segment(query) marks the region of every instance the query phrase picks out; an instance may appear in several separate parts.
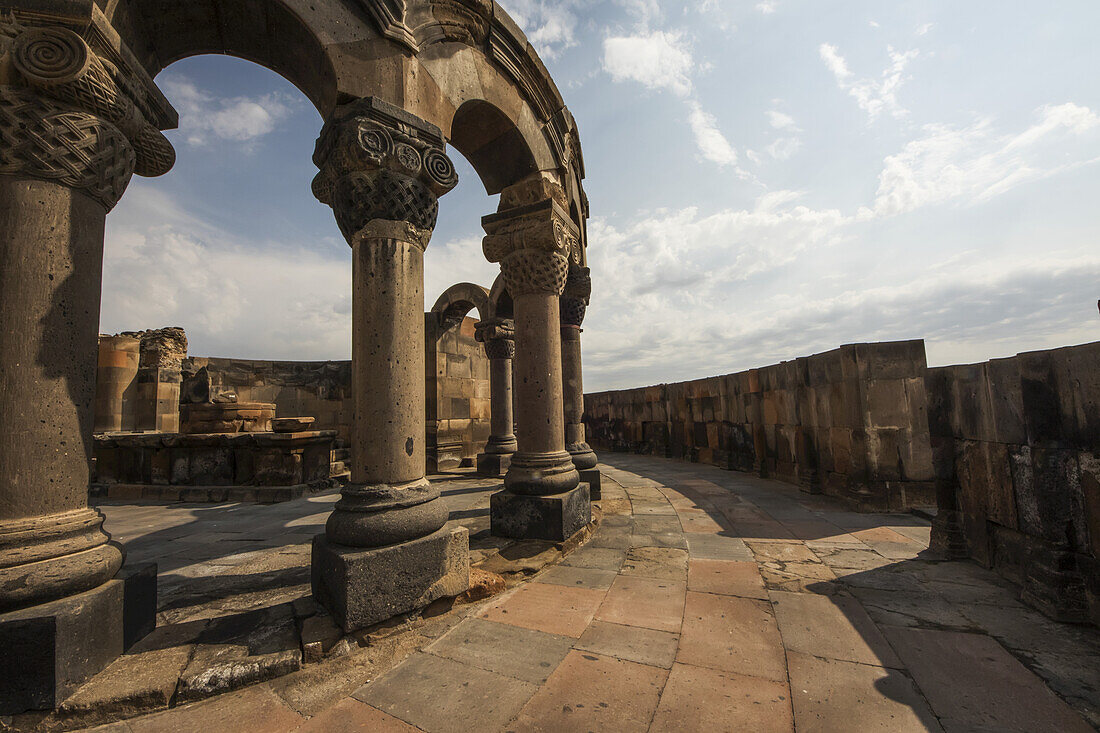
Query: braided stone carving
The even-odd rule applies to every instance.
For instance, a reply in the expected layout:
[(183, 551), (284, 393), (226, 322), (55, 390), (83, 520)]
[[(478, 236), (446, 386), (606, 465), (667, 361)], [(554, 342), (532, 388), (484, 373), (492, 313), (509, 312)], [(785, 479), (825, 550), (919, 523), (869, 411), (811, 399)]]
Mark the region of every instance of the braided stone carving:
[(486, 355), (490, 359), (513, 359), (515, 354), (515, 337), (514, 322), (510, 319), (494, 318), (478, 322), (475, 327), (475, 339), (485, 344)]
[(513, 297), (527, 293), (539, 292), (560, 295), (565, 285), (569, 267), (569, 256), (579, 237), (578, 229), (556, 200), (548, 199), (537, 203), (508, 210), (483, 218), (482, 222), (487, 234), (483, 241), (483, 251), (489, 262), (500, 262), (506, 287)]
[(513, 297), (531, 293), (546, 293), (560, 295), (565, 285), (568, 272), (568, 260), (561, 253), (527, 249), (515, 251), (500, 261), (506, 287)]
[(134, 172), (147, 177), (165, 174), (175, 162), (175, 153), (167, 139), (147, 119), (126, 90), (132, 87), (111, 62), (97, 55), (79, 34), (62, 26), (25, 27), (11, 18), (0, 17), (0, 51), (6, 51), (5, 59), (11, 70), (6, 77), (15, 83), (0, 85), (0, 137), (4, 144), (0, 154), (0, 173), (24, 175), (54, 181), (83, 191), (110, 209), (117, 203)]
[(592, 286), (591, 281), (590, 268), (570, 264), (566, 283), (560, 301), (560, 323), (564, 326), (581, 326), (590, 300)]
[(434, 126), (376, 98), (369, 97), (341, 106), (324, 126), (313, 159), (319, 170), (312, 184), (314, 194), (322, 202), (332, 207), (342, 233), (349, 240), (374, 220), (406, 222), (428, 235), (434, 228), (438, 213), (438, 197), (456, 186), (458, 178), (452, 162), (445, 153), (441, 133)]

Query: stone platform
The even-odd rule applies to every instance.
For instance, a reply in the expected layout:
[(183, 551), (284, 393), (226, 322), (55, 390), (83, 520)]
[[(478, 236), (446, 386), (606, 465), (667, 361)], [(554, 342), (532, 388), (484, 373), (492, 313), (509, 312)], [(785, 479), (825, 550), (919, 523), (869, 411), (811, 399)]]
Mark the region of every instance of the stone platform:
[[(759, 731), (828, 730), (1077, 732), (1100, 724), (1100, 631), (1051, 621), (1017, 600), (1017, 588), (971, 562), (941, 562), (927, 554), (929, 522), (908, 514), (857, 514), (828, 497), (807, 495), (790, 485), (707, 466), (621, 454), (604, 455), (602, 521), (589, 542), (548, 568), (527, 545), (474, 549), (481, 568), (542, 570), (503, 594), (410, 624), (372, 631), (369, 645), (267, 682), (192, 704), (205, 677), (193, 673), (253, 651), (276, 665), (294, 663), (294, 632), (309, 650), (333, 643), (302, 598), (308, 583), (308, 541), (335, 495), (275, 506), (162, 507), (105, 506), (110, 528), (150, 554), (163, 547), (161, 623), (182, 641), (174, 648), (168, 636), (144, 651), (143, 670), (176, 664), (179, 681), (170, 710), (130, 719), (104, 731), (181, 731), (228, 728), (236, 731), (453, 730), (744, 730)], [(455, 476), (444, 491), (455, 521), (469, 526), (475, 547), (486, 538), (488, 483)], [(241, 554), (210, 551), (241, 543)], [(78, 708), (87, 687), (67, 703)]]

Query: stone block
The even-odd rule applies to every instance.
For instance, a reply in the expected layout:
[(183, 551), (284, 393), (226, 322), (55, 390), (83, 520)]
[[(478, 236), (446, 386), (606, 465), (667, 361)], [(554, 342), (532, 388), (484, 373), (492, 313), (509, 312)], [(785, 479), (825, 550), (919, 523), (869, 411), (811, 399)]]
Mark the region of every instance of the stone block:
[(589, 490), (590, 500), (600, 500), (602, 497), (601, 492), (602, 476), (598, 468), (584, 470), (579, 472), (580, 476), (580, 481), (589, 485)]
[(323, 534), (313, 537), (311, 580), (314, 597), (329, 610), (335, 620), (345, 631), (350, 632), (423, 607), (440, 598), (460, 595), (469, 588), (469, 533), (465, 528), (451, 529), (444, 527), (429, 536), (390, 546), (364, 549), (333, 544)]
[(479, 476), (502, 478), (507, 472), (511, 459), (511, 454), (478, 454), (476, 460), (476, 471)]
[(491, 532), (494, 536), (524, 539), (542, 539), (557, 542), (564, 541), (591, 522), (590, 492), (587, 483), (582, 483), (570, 491), (550, 496), (535, 496), (516, 494), (505, 490), (493, 494), (490, 499)]
[(157, 563), (145, 563), (144, 564), (122, 567), (116, 576), (116, 580), (123, 582), (123, 648), (128, 649), (141, 639), (153, 631), (156, 626), (156, 618), (158, 598), (157, 575)]
[(125, 581), (115, 579), (89, 591), (52, 602), (0, 615), (0, 715), (11, 715), (30, 710), (55, 708), (89, 678), (104, 668), (124, 651)]

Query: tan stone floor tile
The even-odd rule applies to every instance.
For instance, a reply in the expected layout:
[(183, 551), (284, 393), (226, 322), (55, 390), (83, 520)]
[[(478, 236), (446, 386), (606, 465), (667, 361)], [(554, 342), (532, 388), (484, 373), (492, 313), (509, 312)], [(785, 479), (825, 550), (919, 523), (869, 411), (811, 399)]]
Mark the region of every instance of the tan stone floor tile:
[(127, 721), (132, 733), (193, 733), (197, 731), (232, 731), (236, 733), (278, 733), (295, 729), (303, 722), (303, 718), (291, 709), (265, 685), (258, 685), (238, 692), (228, 693), (203, 701)]
[(659, 579), (682, 581), (686, 579), (688, 568), (688, 551), (676, 548), (660, 547), (634, 547), (628, 551), (620, 573), (625, 576), (638, 576)]
[(684, 532), (695, 533), (704, 533), (717, 534), (724, 531), (726, 529), (707, 512), (702, 510), (692, 510), (684, 511), (678, 509), (678, 515)]
[(817, 563), (821, 561), (803, 542), (764, 542), (747, 540), (746, 542), (756, 557), (758, 561), (775, 561), (784, 562)]
[(650, 730), (654, 733), (670, 733), (674, 731), (704, 731), (708, 733), (793, 733), (794, 725), (789, 690), (786, 681), (780, 682), (677, 663), (672, 668)]
[(644, 577), (619, 575), (612, 585), (595, 616), (598, 620), (671, 632), (679, 632), (683, 617), (686, 581), (652, 579)]
[(720, 594), (768, 600), (768, 596), (756, 562), (692, 559), (689, 564), (688, 591)]
[(788, 651), (796, 651), (814, 656), (886, 667), (901, 668), (901, 663), (877, 627), (857, 600), (848, 596), (825, 596), (808, 593), (796, 593), (772, 591), (770, 595), (784, 645)]
[(294, 733), (417, 733), (419, 729), (372, 706), (349, 697), (342, 700), (323, 712), (311, 718), (300, 727)]
[(585, 632), (575, 644), (574, 648), (625, 660), (667, 669), (671, 667), (676, 656), (679, 636), (674, 633), (598, 621), (593, 621)]
[(490, 605), (480, 612), (479, 616), (490, 620), (554, 634), (578, 638), (589, 624), (604, 598), (606, 591), (530, 582), (510, 596)]
[(995, 640), (985, 635), (925, 629), (886, 627), (883, 632), (920, 687), (932, 708), (948, 730), (990, 730), (1035, 733), (1085, 733), (1092, 728), (1037, 677), (1010, 654)]
[(796, 728), (799, 733), (922, 733), (942, 730), (912, 681), (898, 670), (842, 661), (821, 659), (796, 652), (788, 652), (790, 680)]
[(652, 718), (668, 675), (667, 670), (580, 651), (570, 653), (535, 696), (530, 700), (510, 726), (509, 730), (526, 731), (604, 731), (615, 732), (645, 730)]
[(751, 599), (704, 593), (688, 592), (677, 662), (780, 681), (787, 680), (785, 656), (782, 641), (770, 603)]

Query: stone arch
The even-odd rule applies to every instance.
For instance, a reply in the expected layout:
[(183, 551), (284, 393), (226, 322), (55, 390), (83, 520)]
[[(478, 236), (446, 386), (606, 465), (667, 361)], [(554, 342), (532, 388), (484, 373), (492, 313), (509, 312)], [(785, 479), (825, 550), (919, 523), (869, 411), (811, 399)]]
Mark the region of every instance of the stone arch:
[[(130, 49), (141, 73), (153, 76), (175, 60), (206, 53), (228, 54), (252, 61), (283, 75), (304, 93), (327, 120), (337, 105), (362, 97), (376, 97), (433, 124), (472, 164), (491, 195), (537, 171), (550, 171), (560, 178), (568, 200), (586, 217), (588, 204), (581, 183), (584, 171), (576, 125), (552, 79), (522, 31), (498, 4), (489, 0), (120, 0), (89, 11)], [(159, 121), (162, 129), (174, 126), (177, 119), (162, 98), (166, 112)]]
[(453, 285), (441, 294), (431, 309), (432, 313), (437, 314), (438, 322), (442, 331), (446, 331), (462, 322), (463, 318), (472, 310), (477, 310), (479, 319), (483, 321), (492, 316), (489, 301), (489, 291), (483, 287), (472, 283), (465, 282)]
[(513, 303), (511, 295), (507, 291), (502, 274), (498, 275), (491, 287), (489, 294), (489, 306), (493, 317), (504, 318), (513, 318), (514, 314)]

